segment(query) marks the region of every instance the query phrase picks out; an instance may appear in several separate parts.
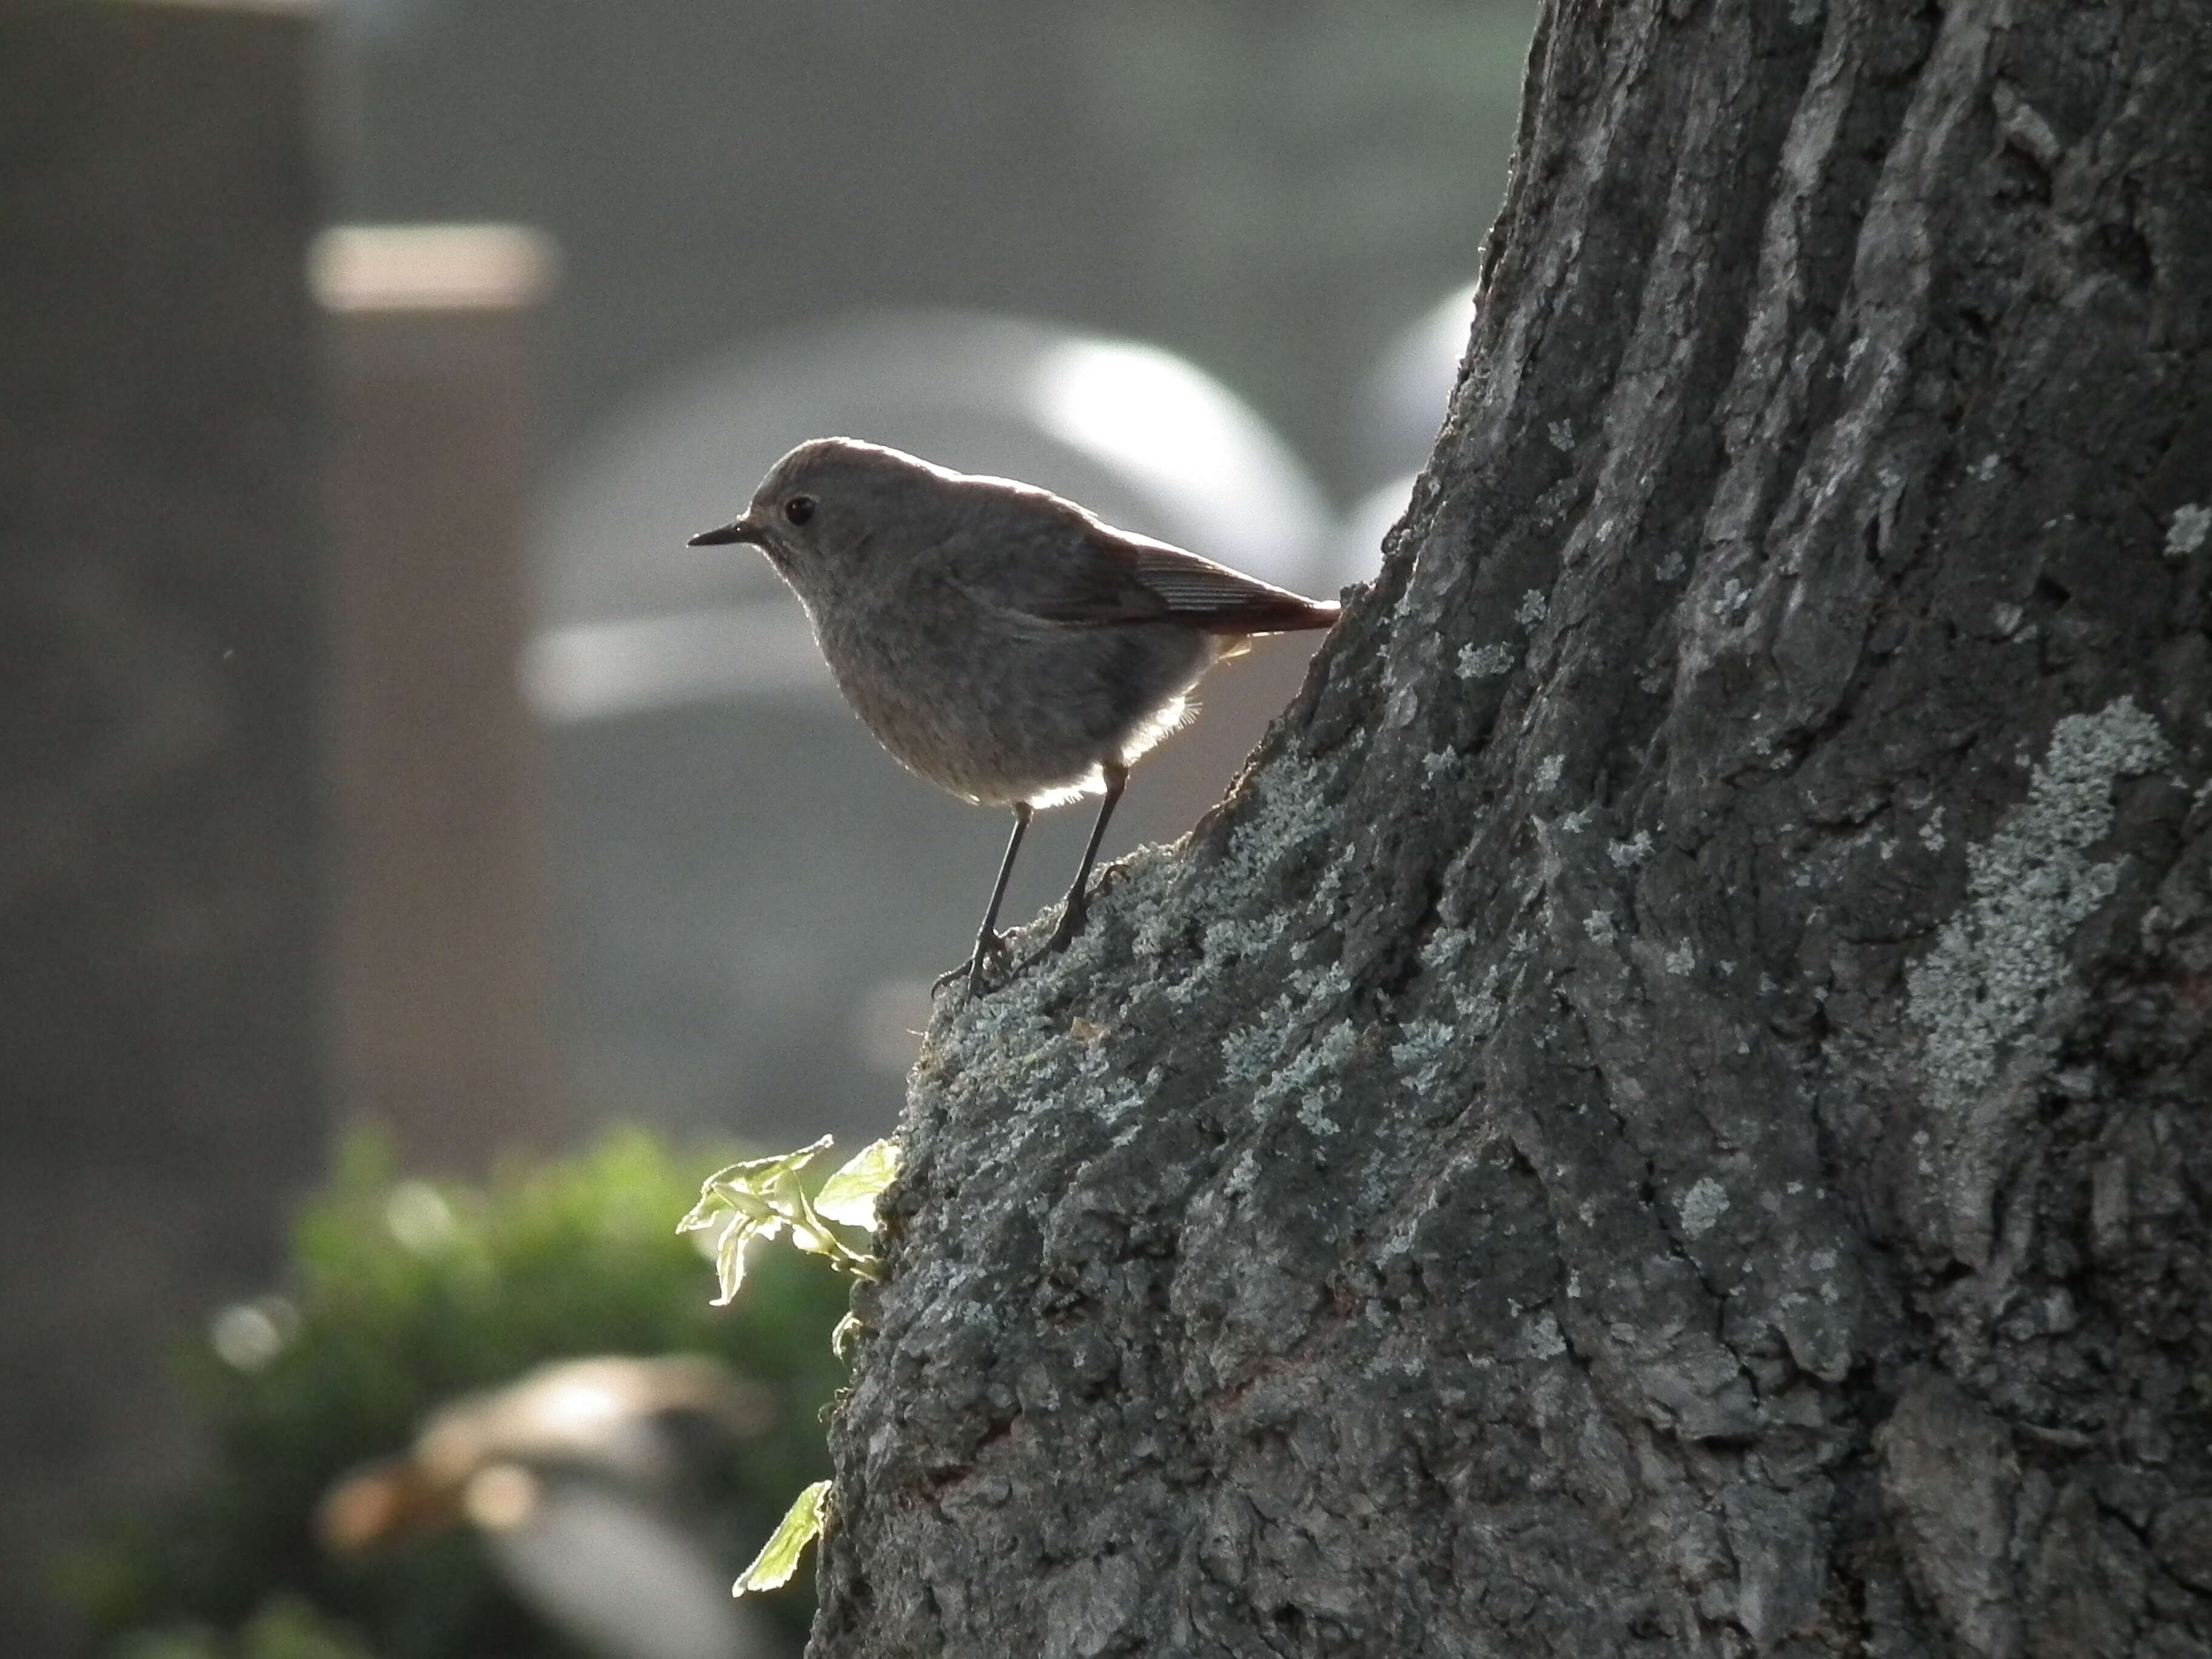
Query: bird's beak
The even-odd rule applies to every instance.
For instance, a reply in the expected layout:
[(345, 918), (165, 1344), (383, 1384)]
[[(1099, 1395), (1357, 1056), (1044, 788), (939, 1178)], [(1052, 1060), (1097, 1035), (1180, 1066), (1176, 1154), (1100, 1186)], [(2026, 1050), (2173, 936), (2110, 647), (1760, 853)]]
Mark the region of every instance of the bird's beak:
[(700, 532), (689, 538), (688, 545), (697, 547), (744, 543), (763, 545), (765, 538), (762, 528), (746, 518), (742, 517), (727, 525)]

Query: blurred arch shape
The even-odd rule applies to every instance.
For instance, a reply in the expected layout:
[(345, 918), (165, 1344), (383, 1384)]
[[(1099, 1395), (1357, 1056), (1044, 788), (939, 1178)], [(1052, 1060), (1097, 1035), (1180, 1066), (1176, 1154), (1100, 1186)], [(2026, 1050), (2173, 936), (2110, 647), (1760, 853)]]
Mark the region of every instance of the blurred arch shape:
[(1383, 543), (1389, 532), (1407, 513), (1419, 474), (1409, 471), (1368, 492), (1345, 514), (1331, 545), (1333, 582), (1340, 586), (1371, 580), (1378, 574), (1382, 563)]
[(1470, 284), (1454, 289), (1395, 336), (1362, 382), (1355, 400), (1354, 452), (1371, 488), (1415, 472), (1425, 465), (1443, 422), (1469, 341), (1476, 289)]
[(1414, 482), (1429, 459), (1448, 410), (1470, 336), (1475, 289), (1471, 284), (1455, 289), (1395, 336), (1361, 384), (1354, 399), (1352, 446), (1364, 476), (1374, 482), (1339, 521), (1326, 556), (1331, 584), (1370, 580), (1380, 569), (1382, 539), (1407, 507)]
[(988, 313), (900, 312), (860, 314), (784, 334), (669, 377), (586, 441), (547, 493), (538, 538), (541, 628), (524, 662), (525, 687), (541, 717), (562, 724), (688, 703), (829, 690), (802, 614), (761, 561), (685, 549), (687, 537), (737, 511), (779, 455), (809, 437), (838, 433), (890, 444), (963, 471), (1023, 478), (1079, 501), (1111, 522), (1177, 543), (1290, 587), (1325, 577), (1334, 515), (1301, 462), (1254, 410), (1194, 364), (1158, 347)]

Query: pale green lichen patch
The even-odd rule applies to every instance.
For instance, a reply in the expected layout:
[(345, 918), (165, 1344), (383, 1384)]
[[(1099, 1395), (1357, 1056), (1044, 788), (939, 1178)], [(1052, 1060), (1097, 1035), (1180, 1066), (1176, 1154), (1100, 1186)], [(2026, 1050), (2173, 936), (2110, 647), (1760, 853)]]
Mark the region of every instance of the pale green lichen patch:
[(1400, 1041), (1390, 1048), (1391, 1060), (1403, 1071), (1424, 1066), (1449, 1048), (1455, 1031), (1454, 1025), (1434, 1020), (1420, 1020), (1406, 1026)]
[(2203, 503), (2191, 503), (2178, 508), (2172, 516), (2164, 547), (2165, 553), (2169, 558), (2182, 559), (2193, 554), (2204, 545), (2209, 535), (2212, 535), (2212, 507)]
[(1526, 1322), (1518, 1333), (1511, 1351), (1516, 1357), (1536, 1360), (1555, 1358), (1568, 1352), (1568, 1345), (1555, 1315), (1548, 1308)]
[(1240, 817), (1229, 835), (1224, 857), (1194, 884), (1195, 870), (1183, 846), (1142, 848), (1112, 867), (1101, 907), (1118, 912), (1134, 933), (1136, 951), (1144, 957), (1164, 959), (1194, 927), (1200, 941), (1200, 958), (1188, 966), (1187, 982), (1200, 980), (1224, 963), (1266, 951), (1287, 923), (1279, 910), (1255, 920), (1244, 915), (1276, 867), (1327, 827), (1316, 767), (1298, 757), (1285, 754), (1251, 779)]
[(1309, 761), (1285, 754), (1260, 773), (1251, 789), (1251, 804), (1229, 837), (1227, 867), (1212, 883), (1219, 908), (1233, 909), (1252, 885), (1286, 856), (1325, 827), (1326, 815), (1322, 802), (1318, 769)]
[(1287, 1012), (1287, 999), (1279, 999), (1270, 1012), (1271, 1018), (1233, 1032), (1221, 1042), (1224, 1079), (1233, 1084), (1249, 1083), (1261, 1076), (1280, 1051), (1283, 1033), (1273, 1021)]
[(2112, 828), (2117, 781), (2151, 771), (2170, 750), (2154, 720), (2124, 696), (2096, 714), (2067, 717), (2057, 723), (2045, 759), (2033, 769), (2027, 799), (2008, 812), (1988, 842), (1967, 847), (1967, 902), (1942, 927), (1936, 946), (1907, 975), (1908, 1013), (1922, 1036), (1922, 1065), (1930, 1130), (1917, 1158), (1921, 1189), (1934, 1208), (1939, 1243), (1971, 1266), (1988, 1260), (1996, 1181), (2010, 1152), (2011, 1132), (2032, 1103), (2034, 1083), (2057, 1054), (2057, 1029), (2079, 994), (2065, 952), (2076, 929), (2114, 892), (2120, 865), (2094, 862), (2087, 854)]
[(1700, 1177), (1685, 1194), (1677, 1209), (1682, 1231), (1687, 1237), (1696, 1238), (1709, 1231), (1730, 1206), (1730, 1200), (1724, 1188), (1711, 1176)]
[[(944, 1101), (957, 1107), (980, 1091), (994, 1100), (1010, 1073), (1039, 1086), (1003, 1092), (1019, 1107), (1004, 1117), (993, 1157), (1011, 1157), (1033, 1129), (1021, 1120), (1052, 1108), (1088, 1110), (1110, 1124), (1129, 1109), (1129, 1081), (1114, 1075), (1103, 1042), (1106, 1023), (1081, 1021), (1055, 1009), (1067, 975), (1093, 973), (1103, 941), (1096, 929), (1085, 929), (1064, 953), (1030, 963), (980, 999), (948, 992), (933, 1024), (921, 1060), (922, 1072), (939, 1079)], [(1173, 908), (1184, 866), (1166, 849), (1146, 848), (1115, 866), (1115, 902), (1127, 906), (1140, 932), (1152, 918)], [(1010, 939), (1018, 957), (1033, 954), (1054, 912)], [(927, 1091), (909, 1089), (909, 1112)]]
[[(984, 1186), (1025, 1188), (1129, 1146), (1158, 1126), (1144, 1107), (1164, 1086), (1155, 1042), (1186, 1007), (1222, 998), (1248, 1006), (1255, 1017), (1220, 1044), (1220, 1091), (1243, 1102), (1251, 1140), (1264, 1147), (1289, 1130), (1320, 1154), (1343, 1141), (1342, 1079), (1365, 1027), (1344, 1018), (1350, 981), (1332, 941), (1346, 887), (1358, 883), (1360, 849), (1339, 833), (1315, 763), (1291, 752), (1248, 776), (1216, 830), (1170, 848), (1145, 848), (1102, 872), (1088, 924), (1060, 954), (1039, 954), (1058, 911), (1049, 911), (1008, 939), (1019, 968), (998, 976), (984, 995), (943, 994), (908, 1090), (903, 1134), (924, 1160), (948, 1134), (960, 1144), (966, 1173)], [(1101, 991), (1115, 968), (1132, 954), (1142, 966), (1136, 999)], [(1237, 993), (1255, 975), (1264, 990)]]
[(1653, 850), (1653, 844), (1648, 830), (1639, 830), (1631, 840), (1609, 842), (1607, 848), (1607, 856), (1618, 870), (1633, 871), (1650, 857)]
[[(1346, 994), (1350, 984), (1341, 967), (1332, 963), (1326, 969), (1304, 971), (1293, 975), (1289, 988), (1272, 1000), (1256, 1021), (1230, 1034), (1222, 1042), (1224, 1081), (1233, 1086), (1260, 1085), (1280, 1066), (1286, 1047), (1295, 1040), (1294, 1034), (1304, 1027), (1308, 1012)], [(1342, 1044), (1342, 1053), (1349, 1054), (1350, 1038)]]
[(1487, 1036), (1497, 1026), (1504, 1007), (1498, 990), (1504, 971), (1499, 963), (1494, 963), (1486, 965), (1481, 980), (1471, 995), (1453, 991), (1454, 1007), (1461, 1023), (1478, 1036)]
[[(1020, 966), (979, 998), (952, 993), (943, 998), (908, 1097), (908, 1133), (927, 1133), (919, 1115), (932, 1106), (957, 1113), (977, 1101), (994, 1104), (981, 1159), (986, 1169), (1011, 1164), (1048, 1124), (1071, 1113), (1086, 1114), (1110, 1132), (1121, 1132), (1152, 1085), (1118, 1073), (1113, 1034), (1121, 1011), (1094, 1005), (1084, 994), (1107, 955), (1129, 947), (1151, 963), (1150, 981), (1171, 1005), (1208, 994), (1223, 975), (1267, 955), (1300, 917), (1317, 918), (1335, 902), (1354, 854), (1346, 847), (1312, 881), (1304, 906), (1284, 907), (1275, 889), (1285, 860), (1315, 862), (1311, 847), (1328, 822), (1314, 765), (1292, 755), (1253, 776), (1218, 858), (1191, 860), (1188, 845), (1142, 848), (1103, 872), (1090, 924), (1061, 954), (1036, 954), (1055, 909), (1008, 938)], [(1317, 1134), (1334, 1129), (1326, 1110), (1335, 1093), (1325, 1075), (1348, 1057), (1353, 1034), (1349, 1026), (1303, 1048), (1299, 1040), (1346, 991), (1344, 969), (1332, 963), (1293, 971), (1261, 1021), (1223, 1044), (1224, 1080), (1252, 1089), (1258, 1106), (1285, 1097)]]
[(1420, 947), (1419, 958), (1424, 967), (1433, 971), (1449, 969), (1475, 942), (1476, 935), (1471, 928), (1458, 927), (1437, 929)]
[(1257, 919), (1236, 918), (1208, 925), (1203, 934), (1203, 955), (1209, 961), (1224, 961), (1261, 955), (1279, 939), (1287, 925), (1288, 916), (1280, 912)]
[(1479, 647), (1471, 646), (1462, 647), (1456, 659), (1456, 676), (1462, 679), (1491, 678), (1504, 674), (1513, 666), (1516, 654), (1513, 647), (1500, 641)]

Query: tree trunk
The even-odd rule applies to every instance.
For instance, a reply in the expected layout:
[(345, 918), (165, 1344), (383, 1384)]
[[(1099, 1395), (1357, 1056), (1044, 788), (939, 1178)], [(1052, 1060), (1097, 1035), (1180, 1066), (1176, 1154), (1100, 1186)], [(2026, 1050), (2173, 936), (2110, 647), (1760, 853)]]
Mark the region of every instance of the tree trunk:
[(2212, 1645), (2212, 868), (2206, 585), (2212, 566), (2212, 14), (2197, 0), (1962, 0), (1942, 11), (1844, 0), (1553, 1), (1535, 33), (1513, 185), (1487, 250), (1472, 348), (1449, 419), (1389, 559), (1232, 798), (1182, 847), (1126, 860), (1069, 955), (939, 1016), (912, 1083), (885, 1285), (834, 1437), (839, 1472), (813, 1655), (2198, 1655)]

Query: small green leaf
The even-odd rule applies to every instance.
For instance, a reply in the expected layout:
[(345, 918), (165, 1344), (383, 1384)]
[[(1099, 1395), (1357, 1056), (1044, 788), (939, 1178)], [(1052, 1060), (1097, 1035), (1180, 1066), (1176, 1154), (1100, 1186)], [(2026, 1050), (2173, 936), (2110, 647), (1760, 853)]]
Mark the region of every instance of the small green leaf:
[(729, 1206), (709, 1186), (702, 1189), (701, 1198), (679, 1222), (676, 1231), (680, 1234), (709, 1229), (716, 1225)]
[(783, 1155), (744, 1161), (727, 1167), (709, 1178), (708, 1185), (726, 1191), (743, 1191), (765, 1195), (791, 1178), (819, 1155), (834, 1146), (833, 1137), (824, 1134), (809, 1146)]
[(884, 1138), (872, 1143), (830, 1177), (814, 1200), (816, 1211), (826, 1219), (875, 1231), (878, 1224), (877, 1201), (899, 1173), (903, 1151), (896, 1138)]
[(756, 1221), (767, 1218), (779, 1212), (774, 1188), (761, 1193), (745, 1186), (719, 1184), (711, 1186), (701, 1206), (719, 1205), (724, 1212)]
[(755, 1238), (772, 1238), (789, 1223), (773, 1216), (763, 1221), (742, 1216), (732, 1216), (717, 1244), (716, 1262), (720, 1294), (709, 1305), (726, 1306), (734, 1297), (744, 1279), (746, 1250)]
[(833, 1138), (827, 1135), (792, 1153), (739, 1162), (718, 1170), (703, 1182), (701, 1200), (677, 1226), (679, 1232), (712, 1227), (724, 1210), (732, 1210), (758, 1218), (778, 1212), (777, 1197), (795, 1184), (796, 1172), (834, 1145)]
[(805, 1546), (817, 1537), (823, 1528), (830, 1483), (823, 1480), (811, 1484), (800, 1492), (758, 1554), (733, 1585), (733, 1596), (776, 1589), (790, 1581)]

